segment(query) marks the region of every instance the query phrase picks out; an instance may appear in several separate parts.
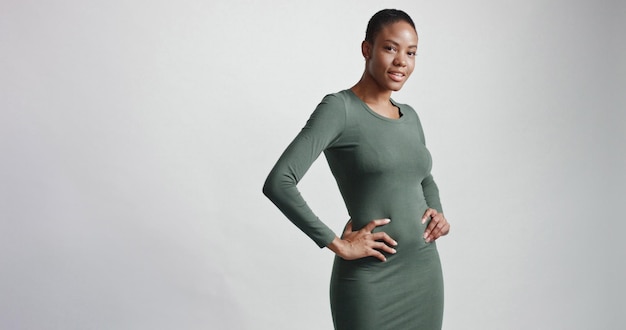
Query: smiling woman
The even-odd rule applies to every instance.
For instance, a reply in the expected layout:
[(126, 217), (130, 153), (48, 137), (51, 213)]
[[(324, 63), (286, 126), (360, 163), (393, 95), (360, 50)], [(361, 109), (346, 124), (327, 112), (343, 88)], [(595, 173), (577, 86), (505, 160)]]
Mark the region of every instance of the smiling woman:
[[(431, 174), (432, 158), (427, 149), (420, 121), (412, 107), (391, 100), (391, 92), (400, 90), (413, 71), (418, 39), (413, 20), (403, 11), (389, 9), (378, 12), (371, 18), (361, 49), (365, 62), (364, 74), (353, 88), (325, 96), (303, 129), (285, 151), (268, 176), (263, 191), (289, 219), (321, 247), (327, 247), (336, 254), (330, 288), (333, 319), (336, 329), (441, 329), (443, 314), (443, 281), (438, 252), (434, 241), (449, 232), (450, 226), (442, 212), (438, 189)], [(338, 185), (351, 218), (340, 238), (313, 213), (301, 196), (296, 185), (323, 150)]]
[[(400, 115), (396, 108), (389, 101), (391, 91), (399, 91), (413, 71), (415, 64), (415, 56), (417, 49), (417, 35), (412, 21), (398, 21), (380, 27), (380, 31), (376, 31), (376, 36), (366, 36), (366, 40), (362, 44), (362, 52), (366, 62), (366, 67), (360, 82), (351, 89), (377, 112), (387, 117), (397, 119)], [(374, 87), (374, 91), (365, 89)]]

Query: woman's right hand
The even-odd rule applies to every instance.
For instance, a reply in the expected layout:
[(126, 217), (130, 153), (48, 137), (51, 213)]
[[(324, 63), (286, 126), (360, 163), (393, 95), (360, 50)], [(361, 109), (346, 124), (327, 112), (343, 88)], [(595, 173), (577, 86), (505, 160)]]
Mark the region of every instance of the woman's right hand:
[(392, 220), (388, 219), (378, 219), (371, 221), (361, 229), (357, 231), (352, 231), (352, 219), (347, 223), (341, 238), (336, 237), (327, 247), (345, 260), (352, 260), (371, 256), (377, 258), (382, 261), (387, 261), (382, 251), (393, 254), (397, 251), (391, 246), (397, 246), (397, 242), (384, 232), (371, 233), (374, 228), (388, 224)]

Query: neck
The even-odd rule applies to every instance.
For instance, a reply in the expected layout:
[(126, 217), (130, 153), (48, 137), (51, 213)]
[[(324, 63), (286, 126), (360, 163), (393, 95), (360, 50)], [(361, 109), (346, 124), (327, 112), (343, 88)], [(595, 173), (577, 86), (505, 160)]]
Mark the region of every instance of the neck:
[(392, 90), (381, 89), (379, 85), (364, 71), (363, 75), (357, 84), (354, 85), (351, 89), (354, 93), (366, 103), (368, 104), (377, 105), (389, 104), (391, 96)]

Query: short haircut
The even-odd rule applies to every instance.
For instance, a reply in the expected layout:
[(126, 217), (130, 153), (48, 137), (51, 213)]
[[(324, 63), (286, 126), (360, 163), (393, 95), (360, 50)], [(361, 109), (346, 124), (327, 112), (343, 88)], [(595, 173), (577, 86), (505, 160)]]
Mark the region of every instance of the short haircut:
[(404, 21), (408, 23), (415, 29), (414, 23), (410, 16), (402, 10), (390, 9), (383, 9), (372, 16), (367, 25), (365, 40), (371, 44), (373, 44), (376, 37), (381, 30), (386, 26), (400, 21)]

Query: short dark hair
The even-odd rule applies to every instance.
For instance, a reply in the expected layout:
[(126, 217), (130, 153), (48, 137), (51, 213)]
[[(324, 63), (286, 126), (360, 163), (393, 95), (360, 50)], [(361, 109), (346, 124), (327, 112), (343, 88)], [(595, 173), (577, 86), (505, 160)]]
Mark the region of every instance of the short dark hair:
[(410, 16), (402, 10), (390, 9), (383, 9), (378, 12), (372, 16), (368, 23), (366, 31), (365, 41), (373, 44), (376, 37), (379, 32), (386, 26), (400, 21), (404, 21), (408, 23), (415, 29), (414, 23)]

